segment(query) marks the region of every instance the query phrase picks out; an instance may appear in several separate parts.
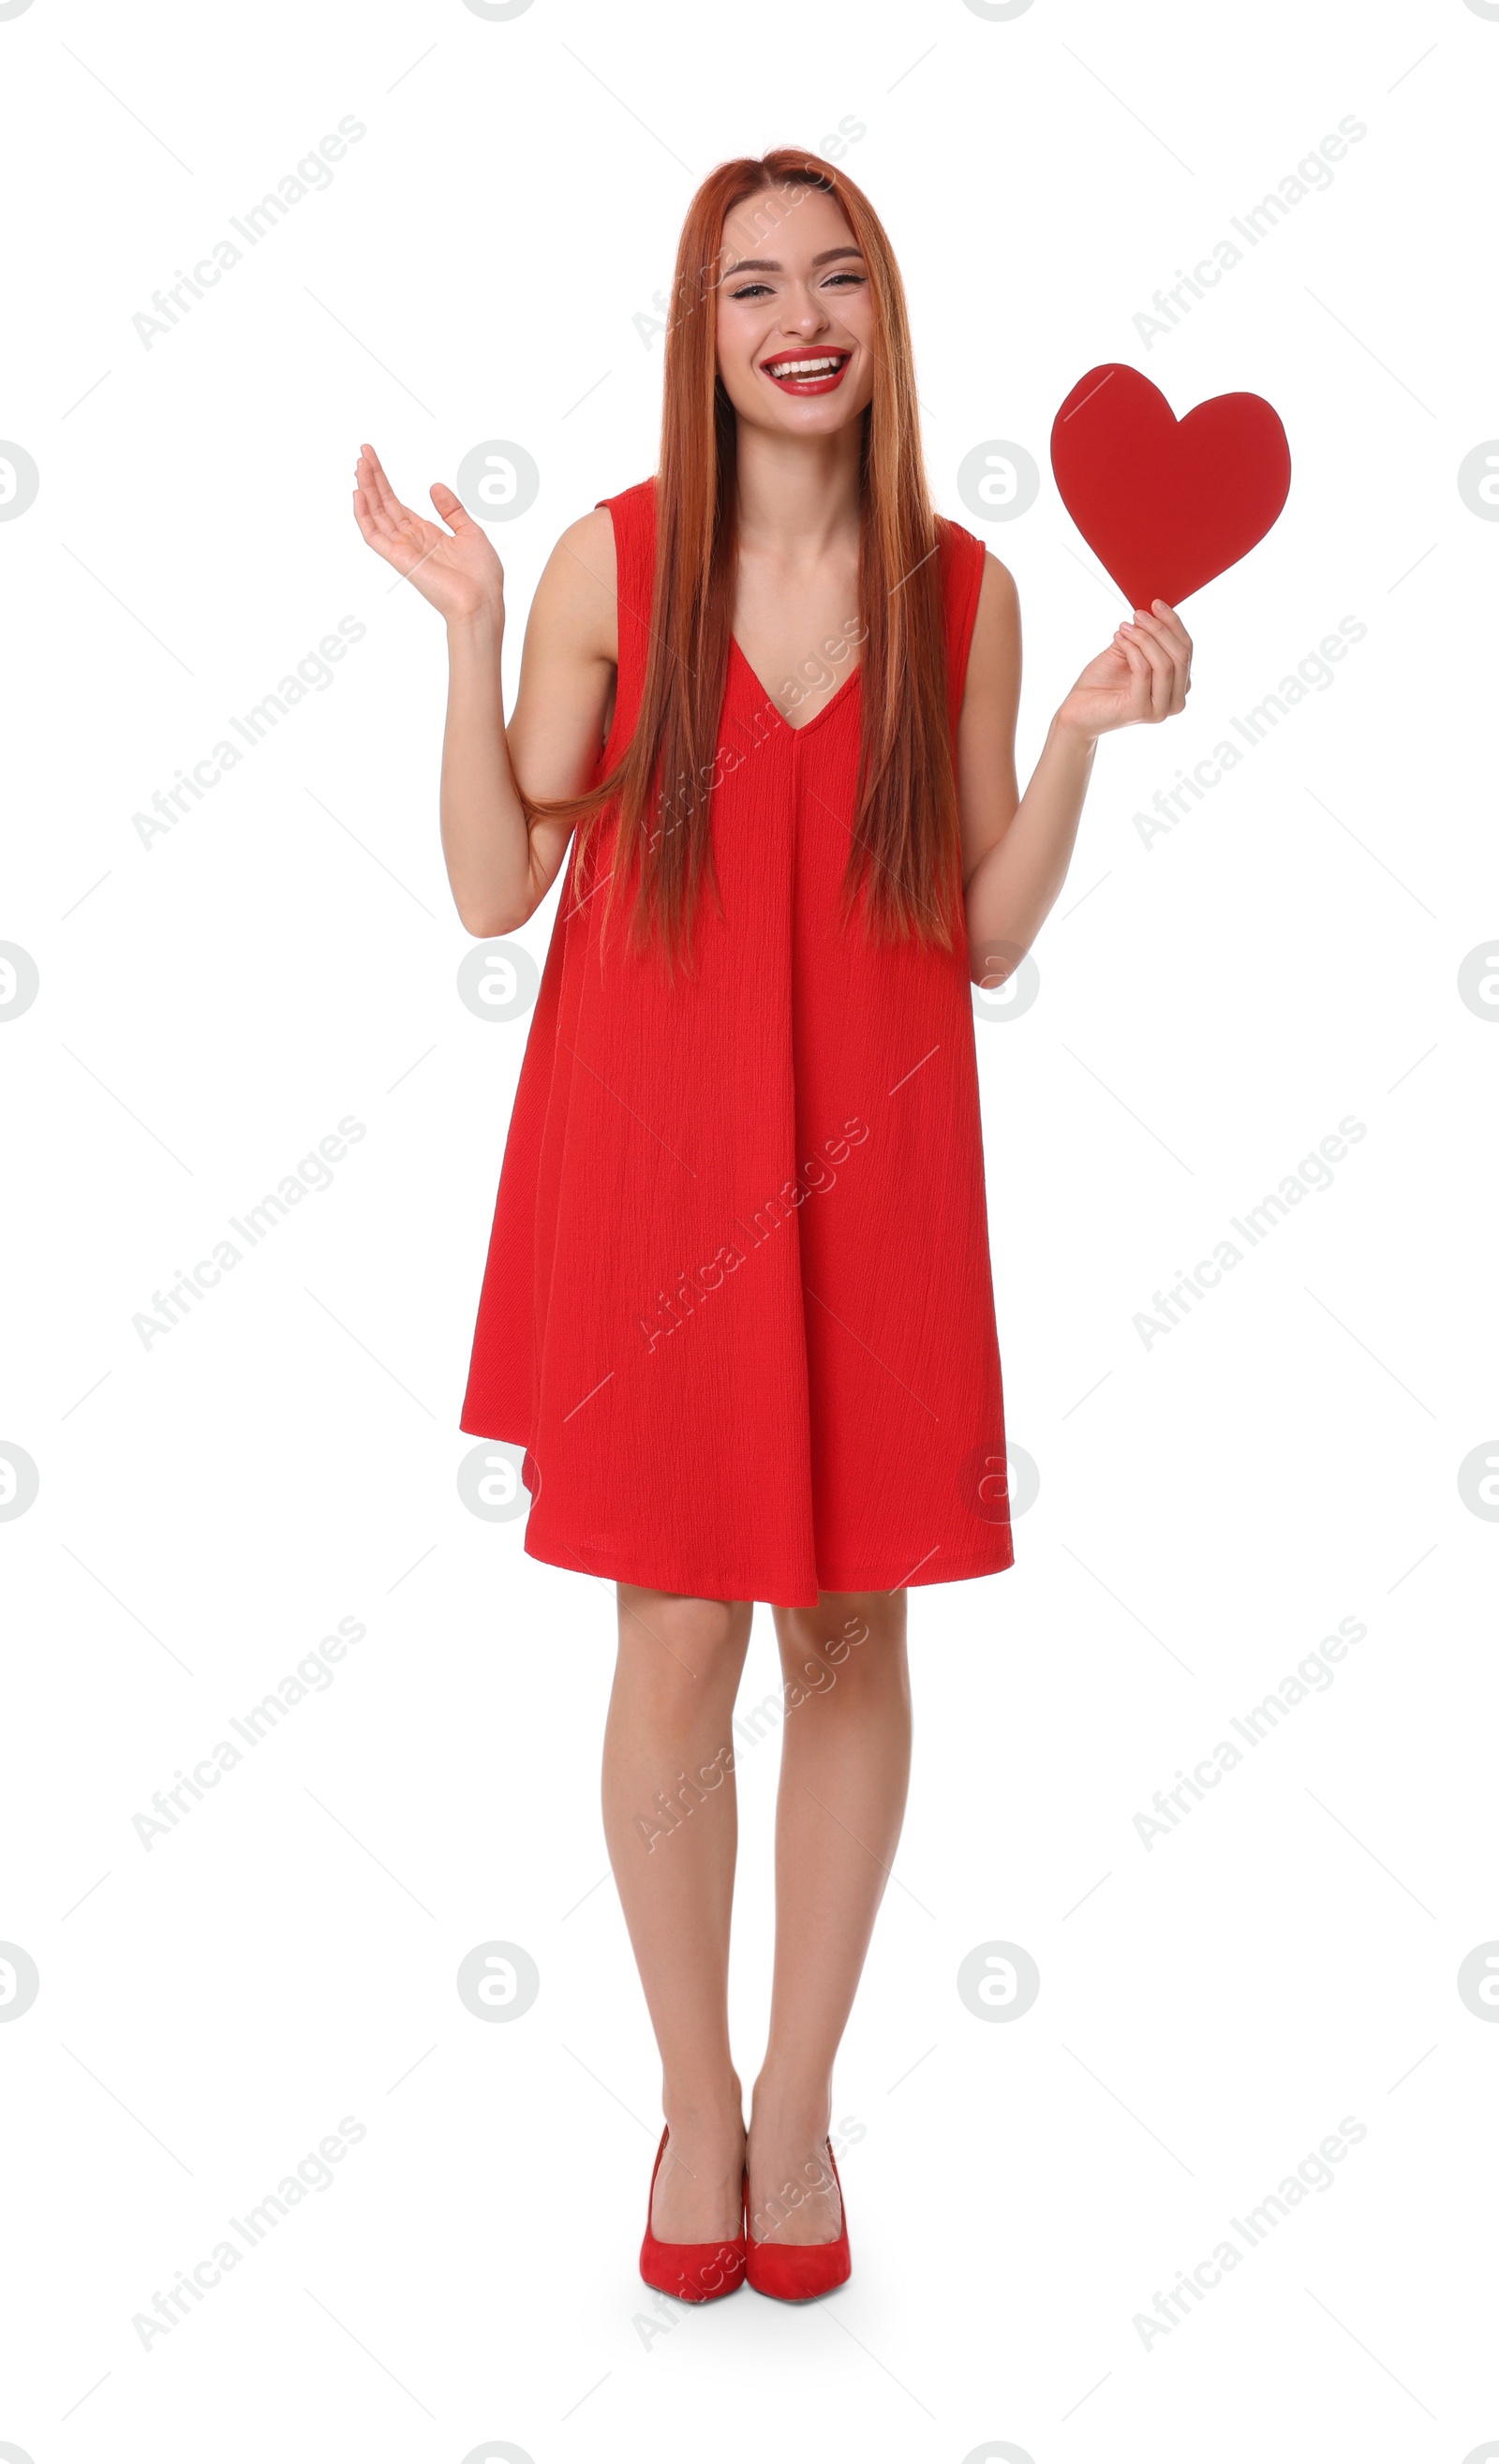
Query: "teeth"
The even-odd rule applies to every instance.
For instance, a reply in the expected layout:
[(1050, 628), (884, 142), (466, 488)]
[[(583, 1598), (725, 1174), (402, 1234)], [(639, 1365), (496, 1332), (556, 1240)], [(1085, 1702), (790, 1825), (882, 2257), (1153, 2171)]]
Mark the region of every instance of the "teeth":
[(770, 372), (776, 376), (800, 376), (831, 373), (842, 363), (841, 356), (797, 361), (780, 361), (770, 363)]

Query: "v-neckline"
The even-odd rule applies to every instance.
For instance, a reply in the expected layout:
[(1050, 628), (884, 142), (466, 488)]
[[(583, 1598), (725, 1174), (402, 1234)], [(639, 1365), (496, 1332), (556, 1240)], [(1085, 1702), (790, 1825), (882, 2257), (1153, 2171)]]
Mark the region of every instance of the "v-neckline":
[(862, 672), (863, 661), (858, 662), (819, 710), (801, 726), (795, 727), (784, 717), (770, 692), (763, 684), (736, 637), (730, 633), (731, 653), (737, 655), (746, 675), (761, 694), (780, 727), (796, 739), (815, 730), (840, 702)]

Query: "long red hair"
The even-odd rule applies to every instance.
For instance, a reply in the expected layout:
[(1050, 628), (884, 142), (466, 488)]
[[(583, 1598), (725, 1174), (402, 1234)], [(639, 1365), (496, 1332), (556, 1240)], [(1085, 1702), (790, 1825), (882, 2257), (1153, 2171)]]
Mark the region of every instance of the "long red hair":
[(697, 901), (706, 885), (716, 897), (710, 818), (732, 627), (737, 570), (737, 416), (716, 372), (716, 306), (727, 214), (761, 191), (820, 189), (836, 199), (867, 264), (874, 310), (873, 399), (862, 417), (859, 638), (863, 641), (859, 779), (844, 895), (846, 918), (863, 897), (865, 928), (877, 939), (922, 938), (950, 948), (961, 908), (960, 844), (948, 712), (939, 540), (944, 524), (932, 508), (921, 450), (914, 365), (904, 291), (889, 238), (863, 191), (832, 164), (792, 148), (719, 165), (694, 194), (681, 232), (666, 341), (662, 436), (656, 493), (656, 560), (648, 659), (639, 714), (630, 742), (612, 771), (583, 796), (527, 806), (530, 812), (578, 820), (573, 886), (582, 893), (591, 835), (616, 802), (620, 821), (605, 909), (622, 884), (633, 882), (632, 939), (637, 948), (658, 940), (669, 960), (689, 951)]

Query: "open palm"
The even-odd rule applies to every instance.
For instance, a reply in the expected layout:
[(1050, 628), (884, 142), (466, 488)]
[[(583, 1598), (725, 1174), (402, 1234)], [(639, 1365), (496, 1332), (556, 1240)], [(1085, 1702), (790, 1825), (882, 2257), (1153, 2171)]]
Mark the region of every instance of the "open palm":
[(429, 494), (445, 528), (403, 505), (392, 490), (372, 446), (362, 446), (353, 498), (354, 517), (367, 544), (407, 579), (448, 620), (472, 617), (488, 605), (502, 610), (503, 569), (487, 534), (471, 517), (454, 492), (442, 481), (434, 482)]

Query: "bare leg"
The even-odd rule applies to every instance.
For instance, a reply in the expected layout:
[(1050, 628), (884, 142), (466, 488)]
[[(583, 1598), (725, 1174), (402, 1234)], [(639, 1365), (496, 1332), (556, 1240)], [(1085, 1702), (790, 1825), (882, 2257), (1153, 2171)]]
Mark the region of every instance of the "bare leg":
[(756, 2239), (812, 2244), (838, 2236), (840, 2206), (822, 2145), (830, 2123), (832, 2065), (850, 2009), (903, 1820), (911, 1755), (911, 1705), (906, 1652), (906, 1593), (823, 1595), (818, 1609), (774, 1611), (787, 1691), (777, 1815), (777, 1933), (771, 2021), (764, 2060), (754, 2089), (749, 2143), (750, 2226)]
[(663, 2106), (671, 2136), (652, 2200), (652, 2228), (663, 2241), (702, 2242), (738, 2234), (744, 2138), (741, 2088), (731, 2058), (727, 2018), (727, 1969), (737, 1834), (731, 1720), (750, 1631), (752, 1603), (697, 1599), (620, 1583), (619, 1653), (605, 1738), (602, 1806), (608, 1851), (663, 2064)]

